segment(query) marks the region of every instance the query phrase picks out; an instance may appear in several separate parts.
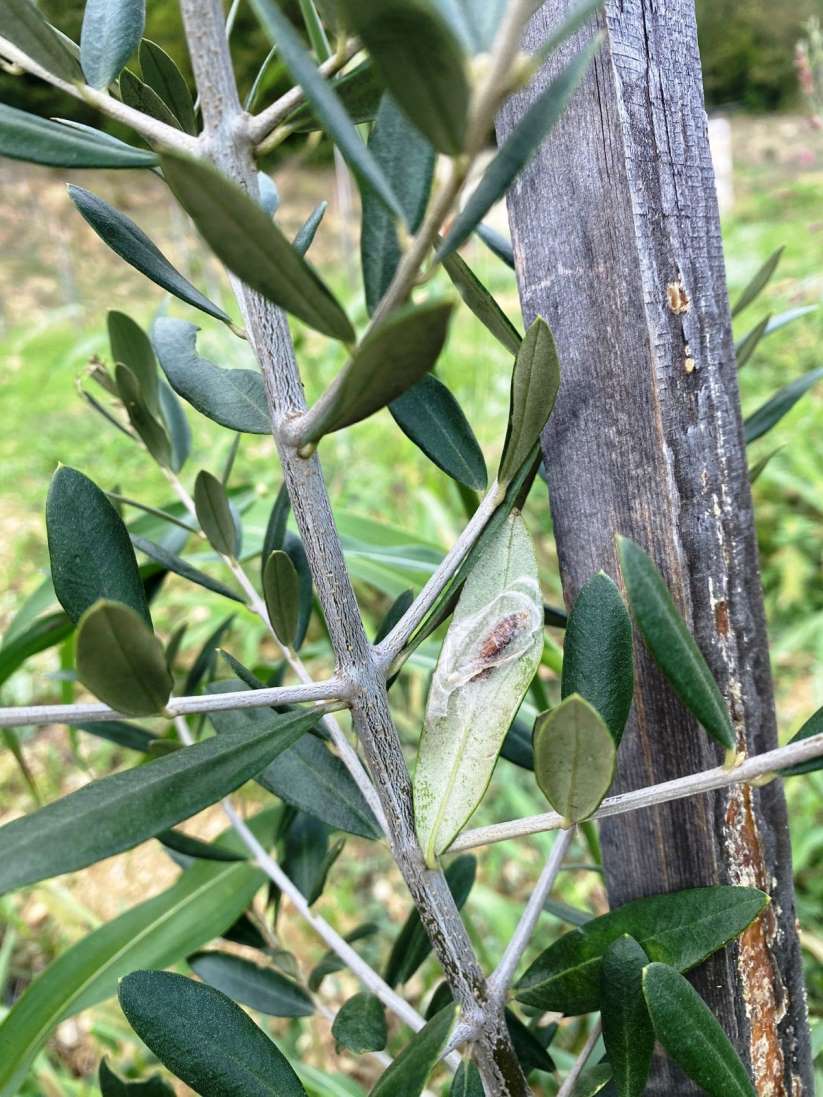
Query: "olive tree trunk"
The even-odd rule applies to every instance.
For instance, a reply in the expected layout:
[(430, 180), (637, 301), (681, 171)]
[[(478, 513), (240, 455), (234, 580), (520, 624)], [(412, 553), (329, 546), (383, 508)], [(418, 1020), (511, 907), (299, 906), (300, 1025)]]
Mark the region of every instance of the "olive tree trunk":
[[(543, 440), (552, 513), (567, 604), (600, 567), (619, 580), (612, 537), (617, 531), (638, 540), (659, 566), (724, 692), (742, 749), (762, 752), (776, 746), (774, 704), (718, 213), (704, 107), (693, 0), (605, 0), (605, 45), (571, 107), (508, 197), (509, 214), (525, 321), (542, 313), (554, 328), (564, 373), (557, 405)], [(813, 1092), (802, 968), (796, 929), (786, 806), (780, 781), (761, 790), (737, 787), (610, 820), (601, 827), (608, 887), (613, 904), (649, 894), (715, 883), (752, 884), (772, 894), (771, 909), (741, 940), (695, 973), (695, 982), (750, 1066), (759, 1096), (811, 1097)], [(619, 788), (626, 791), (718, 765), (719, 752), (680, 704), (638, 642), (636, 703), (620, 754)], [(498, 121), (503, 139), (555, 71), (594, 32), (591, 25), (553, 59), (532, 88), (509, 102)], [(548, 0), (529, 24), (526, 48), (538, 48), (569, 8), (568, 0)], [(647, 1093), (669, 1097), (701, 1092), (667, 1063), (658, 1061)]]

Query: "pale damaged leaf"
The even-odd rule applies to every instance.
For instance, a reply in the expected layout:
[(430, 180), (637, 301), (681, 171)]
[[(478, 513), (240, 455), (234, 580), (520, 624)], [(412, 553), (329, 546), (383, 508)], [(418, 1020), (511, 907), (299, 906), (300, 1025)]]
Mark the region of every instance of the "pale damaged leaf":
[(428, 864), (432, 865), (468, 821), (485, 792), (504, 739), (539, 664), (543, 643), (543, 614), (535, 559), (529, 535), (520, 514), (512, 514), (500, 527), (466, 581), (439, 658), (429, 695), (414, 784), (415, 817), (418, 835)]

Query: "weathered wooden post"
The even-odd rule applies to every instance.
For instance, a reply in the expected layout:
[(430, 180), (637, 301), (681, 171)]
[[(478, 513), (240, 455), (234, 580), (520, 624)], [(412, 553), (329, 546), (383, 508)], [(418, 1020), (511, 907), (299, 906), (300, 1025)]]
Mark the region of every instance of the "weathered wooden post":
[[(617, 576), (613, 533), (630, 535), (655, 557), (723, 689), (743, 748), (763, 752), (776, 744), (775, 716), (719, 223), (703, 100), (693, 0), (605, 0), (605, 46), (562, 121), (509, 195), (509, 211), (525, 321), (543, 313), (555, 330), (564, 371), (557, 407), (544, 438), (551, 504), (567, 602), (600, 567)], [(810, 1097), (813, 1092), (801, 961), (795, 923), (790, 851), (783, 791), (777, 782), (761, 790), (742, 787), (611, 820), (602, 829), (609, 891), (615, 904), (641, 895), (718, 882), (753, 884), (770, 892), (774, 902), (764, 919), (695, 976), (700, 989), (750, 1065), (761, 1097)], [(680, 706), (640, 644), (634, 717), (621, 749), (620, 788), (648, 785), (717, 764), (717, 750)], [(567, 11), (569, 0), (548, 0), (530, 22), (527, 47), (538, 48)], [(699, 1092), (666, 1064), (658, 1063), (648, 1093), (668, 1096)], [(498, 121), (502, 139), (553, 73), (548, 69), (530, 90), (509, 103)], [(552, 59), (551, 69), (559, 68), (593, 30), (591, 26)]]

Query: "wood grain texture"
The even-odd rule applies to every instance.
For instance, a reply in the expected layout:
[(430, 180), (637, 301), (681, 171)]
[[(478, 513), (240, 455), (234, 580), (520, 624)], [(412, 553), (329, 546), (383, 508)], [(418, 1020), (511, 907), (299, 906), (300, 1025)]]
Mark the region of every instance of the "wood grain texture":
[[(509, 213), (525, 322), (541, 314), (552, 324), (563, 375), (557, 404), (543, 440), (552, 510), (567, 604), (601, 566), (619, 581), (612, 538), (617, 531), (638, 540), (659, 565), (724, 693), (741, 746), (754, 754), (776, 746), (773, 698), (719, 224), (703, 99), (693, 0), (607, 0), (600, 22), (607, 31), (605, 46), (563, 120), (509, 194)], [(796, 931), (786, 807), (778, 782), (761, 791), (735, 789), (648, 810), (602, 824), (610, 899), (616, 904), (641, 895), (717, 882), (753, 884), (772, 893), (773, 907), (740, 942), (697, 972), (695, 982), (750, 1065), (761, 1097), (810, 1097), (813, 1092), (801, 961)], [(682, 708), (639, 642), (635, 709), (620, 752), (618, 789), (633, 789), (717, 765), (719, 751)], [(593, 32), (592, 24), (548, 63), (533, 88), (510, 101), (499, 118), (498, 135), (502, 140), (538, 92)], [(529, 24), (526, 48), (537, 48), (568, 9), (568, 0), (548, 0)], [(701, 1092), (668, 1065), (658, 1060), (648, 1093), (670, 1097)]]

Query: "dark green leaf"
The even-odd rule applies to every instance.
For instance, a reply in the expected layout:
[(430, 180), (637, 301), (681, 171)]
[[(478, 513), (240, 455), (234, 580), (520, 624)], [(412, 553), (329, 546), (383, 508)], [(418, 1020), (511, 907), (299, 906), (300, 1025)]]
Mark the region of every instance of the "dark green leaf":
[(215, 255), (236, 275), (250, 287), (319, 331), (347, 343), (355, 342), (355, 333), (344, 311), (328, 288), (257, 202), (238, 186), (206, 162), (168, 151), (160, 153), (165, 178)]
[(126, 63), (137, 48), (143, 33), (145, 18), (145, 0), (86, 0), (80, 44), (82, 69), (87, 82), (93, 87), (102, 89), (116, 80)]
[(139, 58), (143, 79), (155, 92), (171, 111), (183, 129), (190, 134), (196, 134), (197, 127), (192, 97), (187, 84), (178, 67), (169, 55), (157, 44), (144, 38), (139, 47)]
[(411, 589), (401, 593), (392, 604), (377, 629), (374, 639), (374, 644), (378, 645), (393, 629), (403, 617), (414, 600), (414, 593)]
[(202, 414), (219, 424), (241, 432), (266, 435), (271, 433), (272, 423), (266, 400), (264, 383), (261, 374), (255, 370), (221, 368), (198, 356), (196, 350), (197, 327), (184, 321), (165, 317), (157, 319), (152, 331), (152, 338), (159, 362), (175, 392)]
[(751, 304), (759, 295), (771, 279), (780, 261), (785, 245), (781, 245), (765, 262), (759, 269), (744, 290), (733, 307), (731, 313), (734, 317)]
[(282, 549), (285, 541), (288, 518), (290, 510), (290, 500), (285, 481), (279, 489), (271, 510), (264, 535), (261, 556), (261, 571), (264, 569), (269, 557), (273, 551)]
[(339, 1010), (332, 1025), (331, 1032), (338, 1045), (358, 1054), (383, 1050), (386, 1046), (388, 1034), (384, 1007), (378, 998), (372, 994), (363, 992), (350, 997)]
[(489, 249), (502, 261), (514, 271), (515, 267), (513, 248), (511, 241), (487, 224), (480, 223), (475, 230), (477, 235)]
[(328, 202), (322, 200), (314, 209), (294, 237), (292, 245), (301, 256), (305, 256), (311, 246), (328, 207)]
[(611, 578), (601, 571), (590, 579), (579, 592), (568, 621), (564, 645), (561, 691), (562, 697), (577, 693), (592, 705), (602, 718), (617, 746), (621, 740), (632, 701), (634, 682), (631, 622), (617, 588)]
[(156, 741), (156, 736), (142, 727), (124, 721), (109, 720), (90, 722), (76, 722), (69, 725), (122, 747), (148, 754), (152, 744)]
[[(414, 974), (431, 952), (431, 943), (423, 927), (417, 910), (413, 908), (393, 945), (385, 968), (384, 979), (392, 987), (406, 983)], [(458, 909), (462, 909), (472, 889), (476, 872), (476, 858), (470, 854), (456, 858), (446, 869), (446, 879)]]
[(310, 621), (313, 605), (313, 583), (311, 571), (302, 542), (299, 536), (287, 530), (282, 547), (292, 560), (298, 575), (299, 583), (299, 611), (296, 631), (293, 642), (294, 649), (298, 650), (303, 644)]
[(226, 940), (252, 948), (264, 951), (267, 947), (266, 939), (247, 913), (243, 913), (221, 936)]
[(148, 150), (136, 148), (118, 140), (113, 141), (95, 136), (93, 131), (81, 131), (55, 121), (48, 120), (0, 103), (0, 156), (44, 165), (68, 168), (150, 168), (159, 163), (155, 154)]
[[(328, 975), (344, 969), (346, 965), (334, 951), (328, 951), (312, 971), (309, 978), (309, 987), (314, 993), (319, 989), (324, 978)], [(378, 932), (378, 926), (373, 923), (365, 923), (347, 934), (344, 939), (351, 944), (362, 939), (373, 935)]]
[(168, 829), (156, 835), (157, 840), (166, 848), (180, 854), (189, 859), (194, 860), (202, 859), (215, 861), (230, 862), (247, 860), (247, 854), (237, 852), (223, 847), (216, 843), (204, 842), (181, 831), (173, 829)]
[(137, 535), (132, 535), (131, 541), (136, 549), (169, 570), (196, 584), (237, 602), (244, 603), (244, 597), (208, 575), (189, 565), (186, 561), (163, 548), (162, 546)]
[(647, 954), (632, 937), (626, 935), (614, 940), (604, 954), (601, 973), (601, 1006), (604, 1043), (619, 1097), (642, 1097), (645, 1091), (653, 1054), (655, 1037), (643, 996), (643, 970), (649, 961)]
[(498, 475), (499, 483), (505, 484), (512, 480), (537, 442), (554, 406), (560, 383), (560, 368), (555, 345), (551, 330), (541, 317), (537, 317), (529, 328), (517, 354), (512, 377), (508, 429)]
[(124, 103), (134, 109), (175, 129), (181, 129), (180, 125), (176, 117), (157, 93), (149, 86), (128, 70), (124, 70), (119, 80), (120, 95)]
[(266, 561), (263, 573), (263, 592), (270, 621), (280, 642), (288, 647), (293, 642), (297, 629), (300, 599), (299, 578), (291, 557), (284, 551), (279, 549), (272, 552)]
[(29, 658), (42, 651), (61, 643), (71, 635), (74, 629), (73, 621), (63, 612), (56, 612), (36, 619), (26, 630), (17, 634), (0, 647), (0, 686)]
[(602, 41), (598, 36), (593, 38), (535, 100), (517, 124), (486, 170), (479, 184), (458, 215), (437, 254), (441, 259), (458, 249), (477, 228), (493, 205), (505, 195), (513, 181), (530, 160), (561, 116), (569, 100), (582, 79)]
[[(816, 711), (803, 725), (789, 742), (793, 744), (823, 733), (823, 708)], [(785, 768), (779, 771), (780, 775), (784, 777), (796, 776), (818, 771), (823, 768), (823, 755), (820, 757), (803, 762)]]
[(601, 1094), (605, 1097), (612, 1097), (617, 1092), (612, 1085), (612, 1073), (609, 1064), (604, 1062), (588, 1068), (583, 1071), (573, 1089), (571, 1097), (596, 1097)]
[(115, 375), (119, 394), (128, 416), (132, 428), (142, 441), (151, 457), (163, 468), (170, 468), (172, 459), (171, 443), (163, 423), (151, 412), (145, 399), (142, 387), (132, 370), (118, 362), (115, 368)]
[(271, 39), (279, 48), (282, 59), (296, 83), (300, 85), (308, 102), (339, 149), (360, 184), (361, 192), (365, 189), (372, 189), (390, 210), (402, 217), (402, 210), (379, 166), (364, 144), (352, 119), (333, 88), (320, 74), (292, 25), (273, 0), (251, 0), (252, 6)]
[(164, 756), (146, 764), (95, 781), (32, 814), (0, 827), (0, 893), (57, 875), (73, 871), (134, 846), (202, 810), (259, 773), (279, 752), (293, 744), (316, 721), (316, 713), (275, 714), (268, 709), (266, 723), (252, 731), (227, 732)]
[(767, 331), (771, 317), (769, 314), (741, 339), (736, 344), (736, 358), (738, 369), (742, 368), (747, 362), (754, 352)]
[(183, 689), (184, 694), (193, 694), (203, 679), (214, 668), (218, 648), (224, 636), (234, 621), (234, 615), (231, 615), (220, 622), (202, 645), (186, 677)]
[(560, 920), (574, 926), (582, 926), (593, 920), (594, 916), (587, 911), (577, 908), (558, 900), (548, 899), (544, 902), (543, 910)]
[(556, 1069), (553, 1061), (535, 1034), (510, 1010), (506, 1008), (505, 1013), (506, 1024), (517, 1058), (524, 1073), (527, 1077), (531, 1072), (536, 1070), (552, 1074)]
[(91, 480), (75, 469), (61, 465), (52, 479), (46, 505), (46, 520), (52, 577), (57, 598), (75, 624), (84, 612), (100, 598), (113, 599), (134, 609), (147, 624), (151, 624), (145, 593), (127, 531), (115, 509), (104, 494)]
[(712, 1097), (756, 1097), (756, 1091), (745, 1069), (724, 1030), (689, 982), (676, 970), (662, 963), (651, 963), (643, 972), (643, 991), (656, 1036), (667, 1052), (694, 1082)]
[(174, 1097), (174, 1091), (169, 1084), (159, 1076), (154, 1076), (144, 1081), (138, 1081), (126, 1080), (119, 1077), (110, 1069), (105, 1058), (101, 1062), (99, 1070), (99, 1081), (101, 1097)]
[[(249, 864), (202, 862), (184, 872), (171, 888), (104, 924), (66, 950), (28, 986), (0, 1026), (0, 1093), (7, 1097), (16, 1093), (37, 1050), (60, 1021), (116, 994), (118, 979), (139, 967), (160, 967), (177, 962), (225, 931), (248, 906), (264, 880), (263, 873)], [(263, 812), (249, 823), (253, 831), (262, 839), (268, 840), (276, 813)]]
[[(428, 204), (434, 168), (435, 154), (431, 145), (400, 111), (389, 94), (383, 96), (369, 143), (369, 148), (398, 198), (410, 231), (417, 232)], [(394, 215), (372, 191), (365, 190), (362, 200), (361, 258), (368, 313), (373, 313), (391, 283), (402, 254)]]
[(805, 374), (782, 388), (744, 421), (744, 433), (746, 444), (750, 444), (773, 428), (794, 406), (801, 398), (823, 375), (823, 366)]
[(650, 558), (634, 541), (624, 537), (617, 537), (618, 555), (630, 605), (639, 628), (652, 654), (677, 695), (710, 735), (728, 750), (735, 749), (735, 735), (726, 706), (717, 684), (704, 658), (678, 610), (659, 572)]
[(82, 75), (79, 63), (69, 50), (60, 35), (54, 30), (31, 0), (3, 0), (0, 10), (0, 37), (5, 38), (49, 73), (71, 83), (81, 81)]
[(121, 982), (119, 992), (120, 1004), (130, 1024), (162, 1063), (204, 1097), (306, 1097), (305, 1091), (288, 1062), (273, 1042), (236, 1004), (218, 990), (176, 974), (154, 971), (141, 971), (129, 975)]
[(215, 951), (204, 951), (190, 956), (187, 961), (192, 970), (204, 981), (238, 1003), (273, 1017), (308, 1017), (314, 1012), (314, 1006), (310, 996), (296, 983), (270, 968), (264, 968), (237, 956)]
[(209, 542), (216, 551), (225, 557), (236, 558), (239, 552), (239, 543), (238, 534), (226, 491), (221, 481), (205, 470), (201, 470), (196, 477), (194, 492), (195, 509), (199, 523)]
[[(334, 81), (332, 87), (352, 122), (356, 124), (367, 123), (373, 121), (377, 113), (383, 91), (382, 85), (376, 75), (371, 61), (367, 60)], [(298, 133), (314, 131), (325, 128), (309, 102), (305, 102), (286, 118), (285, 123), (292, 130)]]
[(529, 770), (534, 770), (534, 758), (532, 742), (532, 730), (523, 718), (517, 717), (508, 731), (501, 750), (501, 755), (509, 761), (522, 768)]
[(297, 811), (285, 836), (284, 846), (283, 869), (311, 905), (321, 896), (330, 870), (342, 850), (344, 842), (340, 840), (329, 849), (329, 827), (313, 816)]
[(259, 775), (259, 783), (286, 802), (320, 819), (332, 828), (370, 839), (380, 838), (382, 832), (362, 794), (341, 760), (329, 751), (323, 742), (312, 736), (307, 736), (283, 753)]
[(128, 217), (89, 191), (75, 186), (68, 186), (69, 195), (83, 217), (103, 241), (117, 254), (128, 263), (158, 285), (183, 301), (224, 322), (230, 322), (228, 315), (203, 295), (174, 268), (147, 235)]
[(566, 934), (538, 956), (517, 984), (517, 1000), (541, 1009), (576, 1015), (592, 1012), (600, 1008), (601, 960), (610, 944), (625, 934), (632, 936), (652, 960), (668, 963), (682, 971), (689, 971), (737, 936), (762, 913), (769, 901), (768, 896), (753, 888), (718, 886), (692, 889), (633, 901)]
[(750, 484), (754, 484), (774, 457), (785, 447), (783, 445), (779, 445), (748, 468), (748, 476)]
[(451, 391), (432, 374), (428, 374), (389, 404), (389, 410), (400, 428), (437, 466), (458, 482), (476, 491), (483, 491), (487, 484), (486, 466), (482, 451), (467, 419)]
[(443, 265), (451, 280), (457, 288), (464, 302), (473, 314), (486, 328), (512, 355), (517, 356), (521, 348), (522, 337), (489, 291), (477, 277), (460, 255), (455, 252), (445, 258)]
[(159, 383), (156, 359), (150, 340), (144, 331), (133, 319), (123, 312), (112, 310), (107, 313), (107, 326), (112, 357), (115, 364), (119, 363), (127, 366), (138, 381), (143, 398), (146, 404), (153, 414), (159, 414)]
[(452, 1004), (438, 1013), (417, 1033), (380, 1077), (370, 1092), (370, 1097), (419, 1097), (425, 1087), (429, 1076), (443, 1053), (456, 1018), (456, 1005)]
[(327, 434), (362, 420), (393, 401), (418, 381), (434, 366), (446, 340), (452, 309), (452, 303), (434, 301), (417, 306), (411, 305), (397, 309), (382, 323), (365, 336), (348, 364), (309, 412), (302, 444), (314, 443)]
[(349, 25), (365, 44), (382, 81), (411, 120), (439, 151), (451, 155), (458, 155), (463, 151), (470, 97), (466, 60), (459, 42), (432, 4), (420, 0), (343, 0), (341, 4)]
[(484, 1090), (478, 1069), (472, 1061), (463, 1060), (460, 1065), (454, 1077), (450, 1091), (450, 1097), (484, 1097)]
[(596, 710), (579, 695), (573, 693), (565, 698), (557, 707), (539, 716), (534, 726), (534, 772), (539, 787), (554, 808), (570, 823), (580, 822), (595, 812), (608, 791), (614, 778), (616, 759), (616, 747), (609, 730)]
[(76, 647), (76, 663), (78, 676), (85, 686), (102, 701), (127, 715), (146, 716), (161, 713), (169, 697), (174, 684), (168, 670), (162, 645), (151, 630), (134, 610), (120, 602), (100, 600), (87, 609), (78, 623)]

